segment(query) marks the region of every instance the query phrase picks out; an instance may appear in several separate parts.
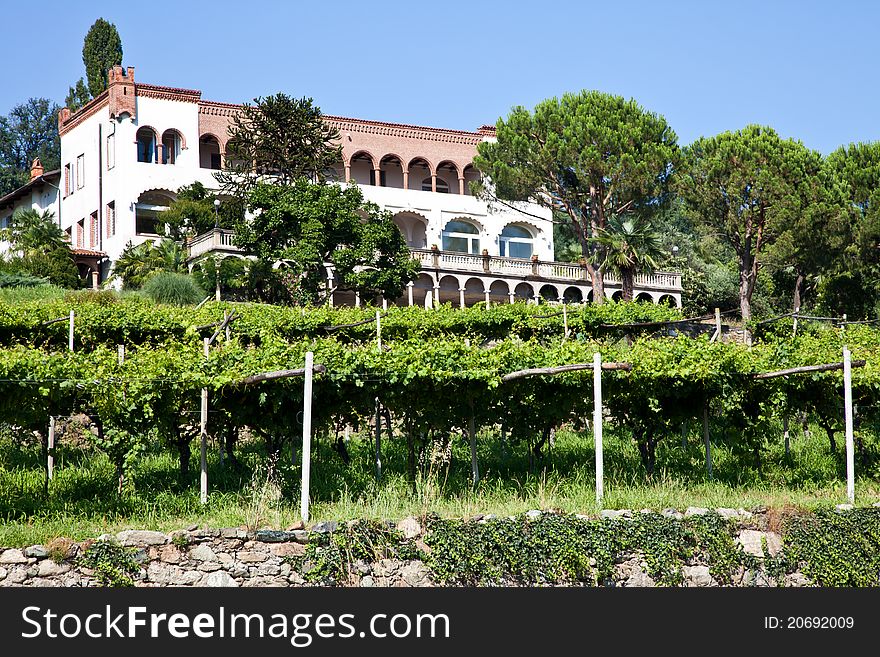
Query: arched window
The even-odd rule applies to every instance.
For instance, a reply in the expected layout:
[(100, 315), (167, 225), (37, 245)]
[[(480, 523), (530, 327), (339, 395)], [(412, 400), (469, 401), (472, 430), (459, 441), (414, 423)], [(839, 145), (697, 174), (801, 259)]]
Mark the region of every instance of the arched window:
[(199, 145), (200, 157), (200, 167), (203, 168), (217, 170), (221, 169), (221, 158), (219, 141), (213, 135), (207, 134), (201, 136)]
[[(437, 176), (436, 181), (436, 192), (441, 193), (449, 193), (449, 184), (443, 179)], [(422, 181), (422, 191), (433, 191), (432, 184), (432, 180), (429, 176)]]
[(465, 221), (450, 221), (446, 226), (442, 234), (442, 246), (443, 250), (463, 253), (480, 254), (479, 231), (475, 226)]
[(162, 143), (163, 147), (162, 158), (162, 164), (175, 164), (181, 149), (181, 136), (176, 130), (170, 129), (164, 132), (162, 136)]
[(161, 213), (167, 210), (170, 204), (174, 199), (170, 193), (158, 190), (151, 190), (141, 194), (135, 206), (135, 231), (137, 235), (155, 236), (159, 234), (159, 227), (161, 223)]
[(151, 128), (143, 127), (136, 132), (137, 156), (137, 161), (140, 162), (150, 163), (155, 162), (156, 156), (156, 134)]
[(526, 229), (520, 226), (514, 225), (508, 225), (502, 230), (499, 240), (499, 251), (501, 256), (517, 258), (530, 258), (533, 252), (533, 245), (534, 239), (531, 233)]

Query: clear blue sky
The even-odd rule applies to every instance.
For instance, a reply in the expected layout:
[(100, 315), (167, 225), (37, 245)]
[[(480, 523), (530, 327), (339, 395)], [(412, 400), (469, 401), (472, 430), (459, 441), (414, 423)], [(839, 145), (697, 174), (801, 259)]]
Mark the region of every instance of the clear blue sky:
[(448, 0), (397, 2), (369, 0), (327, 2), (139, 0), (132, 2), (45, 1), (2, 5), (3, 53), (0, 65), (0, 115), (31, 96), (45, 96), (62, 103), (69, 85), (85, 73), (80, 56), (84, 34), (99, 16), (116, 24), (123, 42), (125, 65), (135, 66), (137, 81), (202, 90), (203, 98), (238, 103), (278, 91), (313, 97), (324, 113), (471, 130), (505, 115), (514, 104), (530, 107), (542, 99), (587, 87), (634, 98), (649, 110), (665, 115), (684, 145), (699, 137), (754, 123), (766, 124), (826, 154), (844, 142), (880, 140), (880, 87), (877, 83), (880, 4), (864, 0), (810, 1), (597, 1), (567, 2)]

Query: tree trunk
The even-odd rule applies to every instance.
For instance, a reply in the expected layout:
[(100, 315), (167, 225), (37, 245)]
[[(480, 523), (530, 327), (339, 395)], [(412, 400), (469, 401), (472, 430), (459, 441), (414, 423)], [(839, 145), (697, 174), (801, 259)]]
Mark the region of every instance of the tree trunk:
[(799, 312), (801, 307), (801, 289), (805, 278), (802, 273), (798, 272), (794, 288), (793, 301), (793, 312)]
[(623, 301), (632, 302), (634, 297), (634, 270), (627, 268), (625, 269), (621, 269), (622, 297)]
[(277, 463), (280, 461), (282, 444), (283, 440), (276, 440), (274, 435), (266, 435), (265, 440), (267, 455), (271, 463)]
[(655, 472), (656, 456), (656, 440), (649, 434), (638, 439), (638, 446), (643, 466), (644, 465), (648, 478), (652, 478)]
[(406, 431), (407, 455), (407, 472), (411, 485), (415, 486), (416, 478), (416, 461), (415, 438), (410, 429)]
[(240, 467), (240, 463), (235, 455), (235, 447), (238, 437), (238, 428), (231, 424), (225, 434), (225, 451), (226, 457), (233, 466), (236, 469)]
[(742, 263), (740, 269), (740, 282), (739, 289), (740, 305), (742, 320), (747, 323), (751, 318), (751, 301), (750, 268), (746, 263)]
[(175, 443), (179, 453), (179, 475), (182, 482), (186, 481), (189, 475), (191, 454), (189, 437), (178, 428), (177, 429)]
[(836, 455), (837, 451), (836, 442), (834, 436), (835, 431), (830, 420), (821, 415), (818, 422), (822, 428), (826, 431), (829, 441), (830, 452)]
[(589, 237), (596, 237), (597, 229), (601, 224), (602, 220), (595, 205), (598, 196), (595, 189), (591, 187), (591, 214), (589, 226), (589, 235), (587, 235), (587, 228), (585, 224), (579, 231), (579, 237), (582, 250), (582, 254), (586, 262), (586, 266), (592, 282), (593, 304), (600, 305), (605, 302), (604, 280), (603, 275), (602, 268), (594, 265), (591, 261), (595, 247), (593, 243), (589, 241)]
[(605, 296), (603, 275), (601, 269), (588, 265), (588, 271), (591, 277), (593, 294), (593, 304), (600, 305), (605, 302)]

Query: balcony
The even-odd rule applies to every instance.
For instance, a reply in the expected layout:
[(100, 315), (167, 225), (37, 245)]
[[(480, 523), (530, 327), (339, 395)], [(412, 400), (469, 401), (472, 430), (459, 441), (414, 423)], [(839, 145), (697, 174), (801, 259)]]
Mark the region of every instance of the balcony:
[[(431, 269), (454, 272), (472, 272), (477, 274), (528, 278), (569, 283), (591, 283), (586, 267), (576, 263), (550, 262), (486, 255), (474, 255), (427, 249), (412, 249), (413, 256), (420, 262), (423, 270)], [(681, 292), (681, 274), (676, 272), (656, 272), (652, 274), (635, 274), (634, 285), (637, 290), (649, 289)], [(604, 280), (606, 286), (618, 287), (622, 284), (619, 279), (606, 274)]]
[[(410, 285), (409, 304), (413, 303), (414, 290), (420, 298), (426, 293), (433, 295), (435, 302), (458, 301), (462, 306), (475, 304), (478, 300), (495, 301), (533, 300), (543, 298), (552, 301), (560, 300), (585, 301), (592, 298), (592, 284), (586, 266), (576, 263), (530, 260), (484, 254), (476, 255), (431, 249), (411, 249), (412, 256), (420, 263), (422, 271), (417, 281)], [(650, 274), (635, 274), (634, 291), (636, 299), (658, 303), (673, 303), (680, 308), (682, 304), (682, 289), (681, 272), (657, 272)], [(242, 257), (246, 255), (241, 248), (233, 244), (234, 231), (216, 228), (191, 240), (188, 245), (188, 259), (190, 263), (207, 254)], [(606, 296), (619, 299), (622, 285), (619, 279), (607, 274), (604, 278)]]
[(234, 231), (226, 229), (215, 228), (213, 231), (199, 235), (188, 242), (187, 246), (188, 250), (188, 259), (193, 260), (208, 253), (215, 252), (225, 254), (241, 254), (243, 249), (233, 244)]

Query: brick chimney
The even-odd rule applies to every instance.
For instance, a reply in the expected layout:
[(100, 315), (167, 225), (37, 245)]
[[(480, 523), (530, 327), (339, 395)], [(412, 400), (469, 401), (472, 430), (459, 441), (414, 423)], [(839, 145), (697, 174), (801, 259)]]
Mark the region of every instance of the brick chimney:
[(108, 71), (109, 114), (112, 119), (127, 113), (133, 121), (136, 117), (136, 111), (134, 67), (129, 67), (125, 69), (120, 65), (116, 65)]
[(30, 180), (32, 181), (44, 174), (44, 168), (39, 158), (36, 158), (33, 162), (30, 171)]

